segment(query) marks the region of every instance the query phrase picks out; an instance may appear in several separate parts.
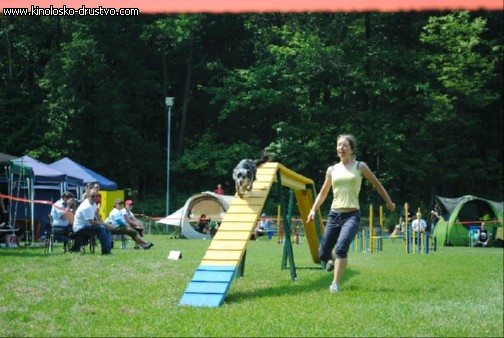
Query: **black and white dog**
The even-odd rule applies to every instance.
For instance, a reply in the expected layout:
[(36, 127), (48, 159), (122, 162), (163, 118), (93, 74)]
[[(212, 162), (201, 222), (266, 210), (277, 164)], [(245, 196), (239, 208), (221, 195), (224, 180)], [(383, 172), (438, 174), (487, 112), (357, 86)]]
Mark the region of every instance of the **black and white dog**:
[(244, 159), (240, 161), (238, 165), (234, 168), (233, 173), (233, 177), (235, 184), (236, 192), (241, 199), (244, 193), (252, 190), (253, 183), (256, 179), (256, 175), (257, 167), (271, 160), (271, 157), (266, 154), (260, 159), (253, 160), (249, 159)]

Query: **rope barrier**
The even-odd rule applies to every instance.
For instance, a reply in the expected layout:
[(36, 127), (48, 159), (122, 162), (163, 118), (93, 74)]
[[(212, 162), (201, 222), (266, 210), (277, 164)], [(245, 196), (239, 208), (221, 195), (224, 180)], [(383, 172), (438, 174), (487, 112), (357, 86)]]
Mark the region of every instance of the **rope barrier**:
[(23, 198), (6, 195), (0, 193), (0, 197), (1, 197), (17, 201), (29, 203), (34, 203), (41, 204), (50, 205), (54, 207), (67, 213), (73, 214), (75, 213), (71, 212), (64, 208), (60, 207), (56, 205), (52, 201), (42, 200), (34, 200)]
[[(34, 200), (6, 195), (0, 193), (0, 197), (22, 202), (31, 203), (36, 203), (41, 204), (50, 205), (58, 209), (70, 214), (75, 214), (72, 212), (67, 210), (56, 205), (52, 201), (42, 200)], [(172, 220), (191, 221), (198, 221), (199, 217), (197, 218), (181, 217), (159, 217), (149, 216), (141, 213), (139, 214), (133, 214), (137, 217), (142, 217), (146, 218), (150, 220), (157, 221), (164, 219)], [(466, 225), (478, 223), (502, 223), (502, 220), (475, 220), (473, 221), (453, 222), (453, 224)], [(300, 222), (304, 221), (300, 218), (292, 218), (291, 221)], [(211, 220), (221, 221), (224, 219), (220, 217), (218, 218), (214, 218)], [(271, 221), (279, 220), (276, 218), (265, 218)], [(327, 222), (327, 220), (322, 220), (323, 222)], [(280, 221), (284, 221), (281, 218)]]

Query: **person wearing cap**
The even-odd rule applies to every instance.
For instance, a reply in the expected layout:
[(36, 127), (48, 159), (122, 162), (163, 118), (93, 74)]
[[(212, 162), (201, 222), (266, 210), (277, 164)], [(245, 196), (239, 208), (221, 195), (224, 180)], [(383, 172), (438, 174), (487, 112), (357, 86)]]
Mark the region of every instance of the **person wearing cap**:
[(107, 219), (107, 228), (115, 235), (127, 235), (131, 237), (135, 242), (135, 247), (139, 247), (141, 246), (145, 249), (150, 249), (154, 244), (146, 241), (141, 237), (137, 231), (127, 224), (121, 211), (121, 207), (123, 206), (123, 201), (120, 199), (116, 199), (114, 206)]
[[(128, 225), (137, 231), (141, 238), (142, 237), (143, 237), (144, 228), (142, 222), (136, 219), (134, 215), (131, 211), (133, 207), (133, 201), (131, 200), (126, 200), (125, 202), (125, 206), (121, 211), (123, 215), (124, 219)], [(140, 247), (135, 245), (135, 249), (139, 249)]]
[(255, 234), (255, 239), (256, 239), (260, 236), (262, 236), (267, 233), (270, 240), (271, 238), (270, 233), (270, 228), (271, 224), (270, 220), (265, 217), (267, 217), (265, 213), (261, 213), (261, 218), (258, 222), (254, 232)]

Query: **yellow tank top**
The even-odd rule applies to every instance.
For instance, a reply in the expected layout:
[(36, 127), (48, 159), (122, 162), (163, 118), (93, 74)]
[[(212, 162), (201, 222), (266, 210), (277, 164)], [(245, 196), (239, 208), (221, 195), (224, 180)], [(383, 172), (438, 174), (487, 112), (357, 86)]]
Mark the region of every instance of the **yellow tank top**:
[(332, 167), (332, 179), (333, 201), (330, 209), (338, 209), (351, 208), (360, 209), (358, 196), (361, 188), (362, 177), (358, 167), (359, 163), (357, 160), (353, 167), (348, 170), (341, 162)]

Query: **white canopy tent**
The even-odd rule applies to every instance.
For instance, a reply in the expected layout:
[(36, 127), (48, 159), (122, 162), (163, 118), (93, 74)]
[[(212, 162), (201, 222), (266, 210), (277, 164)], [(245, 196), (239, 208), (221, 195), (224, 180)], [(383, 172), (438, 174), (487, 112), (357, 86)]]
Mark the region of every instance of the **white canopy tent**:
[(206, 214), (207, 218), (220, 222), (224, 216), (234, 196), (224, 195), (219, 195), (208, 191), (192, 195), (186, 202), (183, 207), (157, 222), (158, 223), (180, 227), (180, 237), (191, 239), (201, 239), (205, 238), (209, 239), (211, 235), (201, 233), (195, 230), (194, 226), (198, 221), (202, 214)]

